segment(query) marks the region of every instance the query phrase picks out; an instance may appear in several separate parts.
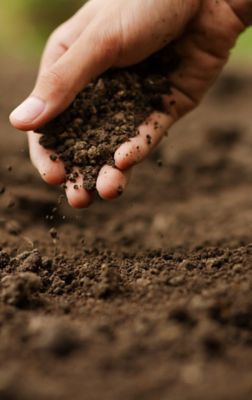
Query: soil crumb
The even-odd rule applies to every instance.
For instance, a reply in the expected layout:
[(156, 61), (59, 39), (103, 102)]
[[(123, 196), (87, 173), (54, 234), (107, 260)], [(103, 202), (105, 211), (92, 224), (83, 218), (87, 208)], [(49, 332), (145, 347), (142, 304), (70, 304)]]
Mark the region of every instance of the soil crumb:
[[(139, 125), (155, 110), (165, 112), (161, 95), (170, 94), (169, 74), (177, 67), (179, 60), (172, 47), (168, 46), (141, 63), (128, 68), (110, 70), (91, 82), (76, 98), (67, 110), (55, 119), (36, 131), (44, 134), (39, 142), (46, 148), (51, 149), (56, 153), (51, 156), (51, 160), (61, 159), (64, 163), (68, 180), (75, 182), (77, 177), (76, 168), (83, 177), (84, 187), (88, 190), (95, 190), (96, 180), (101, 167), (106, 164), (114, 166), (114, 152), (121, 144), (137, 134)], [(151, 145), (151, 136), (147, 135), (147, 143)]]

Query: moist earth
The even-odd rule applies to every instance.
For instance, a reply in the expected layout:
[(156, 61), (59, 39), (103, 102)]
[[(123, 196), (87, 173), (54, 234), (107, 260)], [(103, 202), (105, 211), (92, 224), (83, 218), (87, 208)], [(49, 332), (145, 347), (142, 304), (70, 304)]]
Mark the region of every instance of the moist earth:
[[(165, 112), (162, 100), (162, 96), (170, 93), (169, 74), (178, 66), (179, 60), (172, 46), (167, 46), (144, 61), (132, 67), (109, 70), (89, 84), (76, 98), (67, 110), (46, 125), (36, 131), (45, 134), (40, 138), (40, 142), (45, 148), (54, 150), (55, 154), (51, 155), (52, 160), (61, 159), (64, 163), (66, 171), (66, 179), (75, 182), (79, 174), (83, 177), (83, 186), (88, 190), (95, 190), (96, 182), (99, 171), (105, 165), (114, 165), (114, 154), (117, 148), (124, 142), (137, 135), (139, 127), (153, 111)], [(147, 144), (151, 144), (151, 135), (146, 135)], [(154, 122), (156, 130), (158, 127), (158, 121)], [(174, 106), (172, 99), (170, 107)]]
[(250, 71), (227, 71), (198, 110), (179, 123), (154, 154), (136, 169), (131, 185), (125, 195), (111, 204), (97, 199), (92, 209), (77, 212), (69, 208), (57, 188), (52, 188), (43, 183), (30, 164), (24, 136), (11, 130), (7, 121), (8, 112), (22, 98), (33, 81), (35, 70), (20, 66), (18, 73), (14, 62), (3, 61), (1, 71), (0, 119), (1, 123), (0, 200), (0, 400), (7, 400), (78, 400), (89, 399), (126, 400), (181, 399), (250, 400), (252, 395), (251, 369), (252, 365), (252, 178), (251, 153), (252, 149), (251, 106), (252, 79)]

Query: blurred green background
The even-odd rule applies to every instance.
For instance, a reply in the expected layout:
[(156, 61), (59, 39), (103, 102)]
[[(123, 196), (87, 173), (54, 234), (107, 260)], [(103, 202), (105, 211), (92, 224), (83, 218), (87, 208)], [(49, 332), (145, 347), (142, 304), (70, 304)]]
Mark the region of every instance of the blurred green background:
[(86, 1), (83, 0), (5, 0), (1, 2), (0, 17), (0, 48), (1, 52), (26, 58), (30, 56), (38, 57), (49, 34), (55, 27), (68, 18)]
[[(26, 59), (29, 57), (31, 61), (36, 60), (41, 52), (46, 39), (49, 34), (57, 25), (65, 20), (75, 12), (80, 6), (84, 4), (85, 0), (5, 0), (1, 2), (0, 19), (0, 49), (2, 54), (10, 55)], [(232, 58), (233, 61), (241, 60), (245, 61), (249, 58), (252, 59), (251, 44), (252, 46), (252, 29), (249, 29), (240, 39), (233, 53)]]

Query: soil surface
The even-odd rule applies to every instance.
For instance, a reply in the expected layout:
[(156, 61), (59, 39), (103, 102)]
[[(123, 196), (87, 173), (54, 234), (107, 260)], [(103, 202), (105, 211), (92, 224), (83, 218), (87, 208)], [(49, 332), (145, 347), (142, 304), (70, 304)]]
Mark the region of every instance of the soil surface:
[(11, 61), (1, 63), (0, 133), (1, 137), (0, 182), (0, 400), (95, 400), (99, 399), (112, 400), (198, 400), (250, 400), (252, 396), (252, 168), (251, 160), (252, 144), (251, 110), (252, 74), (228, 72), (219, 82), (201, 107), (177, 125), (152, 157), (136, 169), (130, 188), (124, 196), (110, 204), (98, 199), (92, 208), (79, 212), (70, 209), (64, 199), (59, 201), (59, 189), (52, 188), (43, 183), (30, 164), (24, 134), (12, 131), (7, 122), (8, 111), (28, 92), (35, 74)]
[[(114, 165), (114, 153), (122, 143), (137, 135), (139, 126), (155, 111), (165, 112), (162, 96), (171, 93), (168, 72), (172, 73), (179, 63), (179, 59), (172, 47), (168, 46), (135, 66), (122, 69), (109, 70), (89, 84), (76, 98), (67, 110), (44, 126), (36, 131), (44, 134), (40, 139), (40, 143), (46, 148), (54, 150), (56, 154), (51, 155), (51, 160), (61, 159), (64, 163), (66, 171), (66, 179), (75, 182), (79, 174), (83, 177), (83, 186), (88, 190), (95, 190), (97, 177), (101, 168), (105, 165)], [(151, 142), (150, 135), (146, 135), (146, 141), (150, 146)], [(160, 123), (154, 121), (155, 130)]]

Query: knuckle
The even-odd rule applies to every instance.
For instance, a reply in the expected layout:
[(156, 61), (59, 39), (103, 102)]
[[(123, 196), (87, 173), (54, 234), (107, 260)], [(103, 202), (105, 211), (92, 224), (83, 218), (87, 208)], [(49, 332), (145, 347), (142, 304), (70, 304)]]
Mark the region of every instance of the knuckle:
[(65, 23), (61, 25), (50, 35), (50, 36), (48, 40), (48, 44), (52, 46), (59, 46), (66, 50), (68, 49), (71, 42), (71, 38), (70, 40), (69, 35), (68, 25)]
[(98, 42), (98, 45), (101, 50), (100, 54), (103, 59), (108, 61), (112, 65), (118, 58), (121, 51), (121, 45), (120, 36), (116, 30), (111, 32), (111, 28), (106, 28), (108, 29), (103, 29), (101, 33), (97, 36), (95, 40)]
[(52, 43), (59, 42), (64, 38), (65, 34), (65, 28), (63, 24), (61, 25), (53, 31), (49, 37), (48, 42)]
[(65, 36), (68, 29), (69, 23), (69, 21), (67, 21), (63, 23), (58, 26), (52, 33), (50, 37), (53, 37), (57, 39), (61, 39)]

